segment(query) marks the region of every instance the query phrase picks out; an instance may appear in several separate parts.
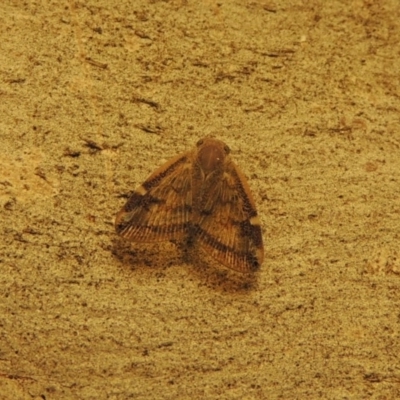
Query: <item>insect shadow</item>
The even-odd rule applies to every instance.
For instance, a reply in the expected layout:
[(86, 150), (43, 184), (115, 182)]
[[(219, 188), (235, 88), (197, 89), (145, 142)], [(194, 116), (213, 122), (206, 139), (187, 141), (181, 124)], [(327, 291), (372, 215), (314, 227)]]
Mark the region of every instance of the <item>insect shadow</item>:
[(125, 269), (142, 272), (147, 271), (155, 272), (158, 279), (162, 275), (165, 277), (168, 271), (174, 266), (185, 265), (188, 272), (183, 277), (180, 273), (179, 279), (187, 277), (195, 278), (199, 282), (199, 286), (205, 286), (226, 293), (246, 293), (255, 290), (258, 286), (258, 273), (242, 273), (227, 268), (221, 265), (197, 246), (187, 248), (186, 243), (165, 242), (157, 243), (137, 243), (127, 242), (121, 238), (117, 237), (113, 239), (112, 252), (115, 258), (122, 264)]

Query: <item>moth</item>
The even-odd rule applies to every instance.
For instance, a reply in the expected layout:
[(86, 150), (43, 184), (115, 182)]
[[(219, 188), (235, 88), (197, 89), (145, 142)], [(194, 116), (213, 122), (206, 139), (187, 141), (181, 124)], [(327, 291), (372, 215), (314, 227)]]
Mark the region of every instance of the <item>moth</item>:
[(116, 216), (115, 227), (118, 234), (133, 242), (186, 241), (187, 245), (196, 244), (219, 262), (228, 267), (241, 272), (254, 272), (262, 265), (264, 254), (261, 228), (254, 201), (248, 184), (244, 175), (231, 159), (229, 147), (219, 140), (207, 137), (198, 141), (195, 149), (176, 156), (156, 170), (132, 194), (126, 203)]

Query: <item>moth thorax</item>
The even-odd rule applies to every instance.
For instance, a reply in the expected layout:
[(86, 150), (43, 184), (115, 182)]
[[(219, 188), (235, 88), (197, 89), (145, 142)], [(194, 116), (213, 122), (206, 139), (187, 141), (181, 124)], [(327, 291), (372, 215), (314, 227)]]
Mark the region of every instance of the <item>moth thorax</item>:
[(224, 163), (225, 157), (224, 149), (214, 145), (210, 144), (205, 146), (200, 149), (198, 155), (197, 159), (200, 166), (203, 171), (206, 175), (221, 167), (220, 166)]

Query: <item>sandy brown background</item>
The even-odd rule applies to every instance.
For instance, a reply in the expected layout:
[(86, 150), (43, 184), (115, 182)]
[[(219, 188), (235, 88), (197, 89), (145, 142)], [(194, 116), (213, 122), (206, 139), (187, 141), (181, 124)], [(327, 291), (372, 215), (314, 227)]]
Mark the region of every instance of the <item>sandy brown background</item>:
[[(0, 1), (0, 221), (1, 239), (0, 399), (400, 399), (400, 124), (400, 4), (398, 0), (310, 1), (122, 1)], [(247, 277), (221, 267), (199, 254), (197, 262), (185, 263), (173, 244), (151, 245), (129, 244), (116, 237), (113, 225), (115, 215), (131, 191), (168, 158), (193, 147), (198, 138), (214, 135), (231, 146), (233, 157), (249, 179), (262, 222), (267, 259), (256, 277)]]

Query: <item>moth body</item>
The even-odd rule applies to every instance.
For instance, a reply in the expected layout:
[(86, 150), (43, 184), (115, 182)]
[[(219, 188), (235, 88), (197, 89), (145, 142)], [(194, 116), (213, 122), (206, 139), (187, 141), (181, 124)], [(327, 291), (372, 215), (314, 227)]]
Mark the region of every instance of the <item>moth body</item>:
[(186, 239), (190, 242), (195, 242), (214, 258), (226, 266), (242, 272), (256, 271), (262, 263), (264, 254), (261, 229), (253, 198), (246, 180), (243, 174), (231, 159), (229, 147), (221, 141), (211, 138), (200, 139), (195, 149), (175, 157), (159, 168), (134, 192), (116, 217), (115, 225), (117, 233), (129, 240), (137, 242), (152, 242), (170, 240), (182, 240)]

